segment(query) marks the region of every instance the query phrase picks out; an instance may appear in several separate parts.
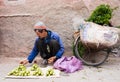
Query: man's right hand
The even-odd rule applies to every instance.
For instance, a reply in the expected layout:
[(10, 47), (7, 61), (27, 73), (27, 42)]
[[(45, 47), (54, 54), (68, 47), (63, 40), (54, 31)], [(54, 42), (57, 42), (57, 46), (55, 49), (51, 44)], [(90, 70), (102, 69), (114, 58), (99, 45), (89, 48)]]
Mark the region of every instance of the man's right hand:
[(30, 62), (26, 59), (21, 61), (20, 60), (20, 64), (22, 64), (24, 65)]

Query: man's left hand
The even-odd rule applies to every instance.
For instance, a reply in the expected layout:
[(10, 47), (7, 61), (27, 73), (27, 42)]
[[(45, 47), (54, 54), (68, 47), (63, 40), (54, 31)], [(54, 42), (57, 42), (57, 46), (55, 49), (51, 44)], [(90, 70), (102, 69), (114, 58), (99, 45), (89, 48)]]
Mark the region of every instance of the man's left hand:
[(52, 56), (54, 57), (50, 57), (48, 60), (48, 62), (49, 64), (54, 62), (56, 58), (56, 56)]

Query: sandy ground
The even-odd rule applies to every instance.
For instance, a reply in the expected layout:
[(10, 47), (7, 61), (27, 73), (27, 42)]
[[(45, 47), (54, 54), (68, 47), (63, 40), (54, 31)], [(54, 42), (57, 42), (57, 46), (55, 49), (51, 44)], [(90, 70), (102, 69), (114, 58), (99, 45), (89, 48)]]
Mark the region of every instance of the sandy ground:
[(25, 58), (7, 58), (9, 57), (0, 58), (1, 62), (0, 60), (0, 82), (9, 82), (7, 81), (12, 82), (31, 82), (35, 81), (44, 82), (68, 82), (66, 81), (73, 82), (120, 82), (120, 77), (119, 79), (120, 73), (120, 57), (116, 57), (111, 55), (110, 56), (105, 63), (97, 67), (87, 66), (83, 65), (83, 69), (76, 72), (75, 73), (67, 74), (64, 75), (62, 72), (61, 75), (59, 78), (49, 78), (33, 79), (11, 79), (5, 78), (5, 77), (9, 71), (13, 69), (14, 68), (19, 65), (19, 61)]

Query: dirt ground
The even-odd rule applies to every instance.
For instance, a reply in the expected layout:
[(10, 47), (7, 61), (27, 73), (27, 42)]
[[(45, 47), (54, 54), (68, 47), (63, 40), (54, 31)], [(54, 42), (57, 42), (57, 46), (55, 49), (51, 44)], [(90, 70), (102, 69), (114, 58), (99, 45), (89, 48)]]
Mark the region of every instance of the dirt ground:
[(120, 57), (116, 57), (112, 55), (110, 55), (110, 56), (105, 63), (97, 67), (95, 67), (83, 65), (83, 69), (73, 73), (67, 74), (61, 73), (60, 77), (58, 78), (49, 78), (33, 79), (11, 79), (5, 78), (5, 77), (9, 71), (10, 71), (14, 68), (19, 65), (18, 62), (23, 59), (25, 58), (9, 58), (7, 57), (3, 59), (4, 58), (0, 58), (1, 62), (0, 60), (0, 82), (22, 82), (20, 81), (27, 82), (39, 81), (46, 82), (68, 82), (66, 81), (73, 82), (120, 82), (120, 77), (119, 79), (120, 73)]

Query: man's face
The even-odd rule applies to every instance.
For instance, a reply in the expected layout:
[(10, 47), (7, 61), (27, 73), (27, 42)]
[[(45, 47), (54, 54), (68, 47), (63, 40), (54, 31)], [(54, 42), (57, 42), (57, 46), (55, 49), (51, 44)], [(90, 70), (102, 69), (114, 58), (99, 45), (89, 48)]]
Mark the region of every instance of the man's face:
[(42, 29), (34, 29), (34, 30), (38, 37), (43, 38), (45, 37), (44, 32), (46, 31)]

